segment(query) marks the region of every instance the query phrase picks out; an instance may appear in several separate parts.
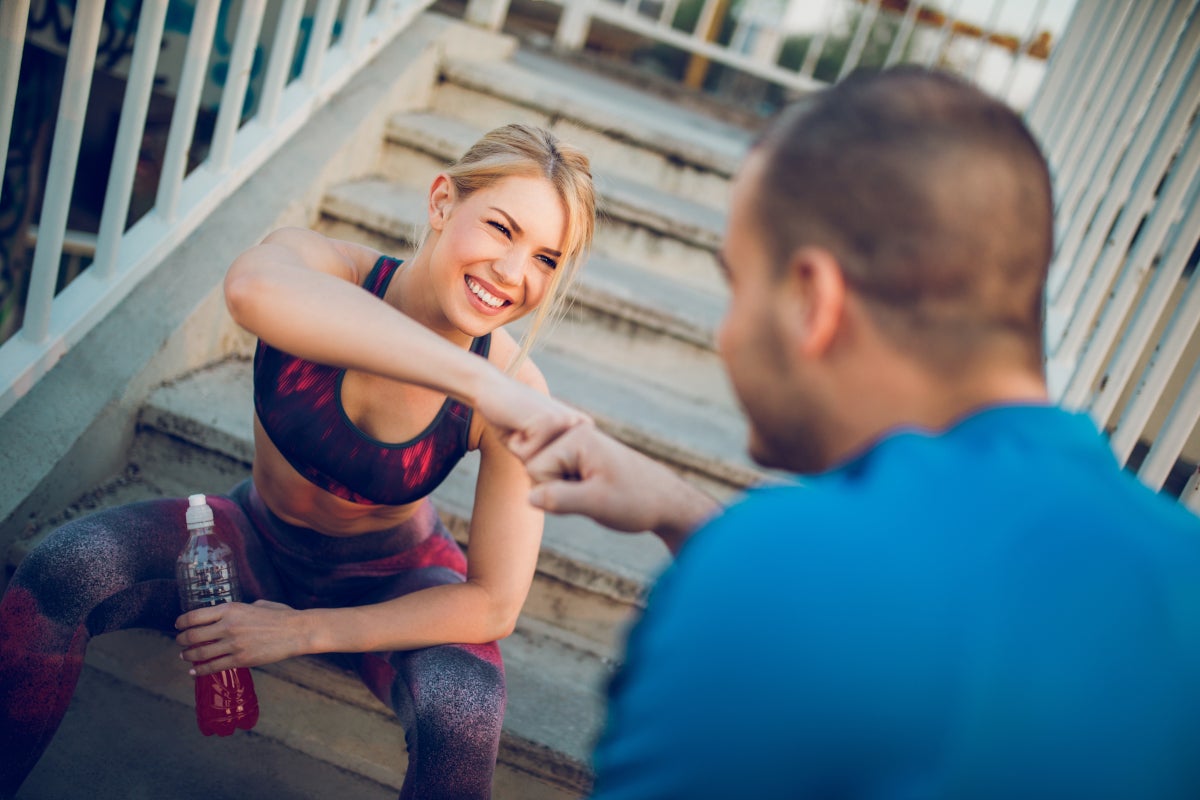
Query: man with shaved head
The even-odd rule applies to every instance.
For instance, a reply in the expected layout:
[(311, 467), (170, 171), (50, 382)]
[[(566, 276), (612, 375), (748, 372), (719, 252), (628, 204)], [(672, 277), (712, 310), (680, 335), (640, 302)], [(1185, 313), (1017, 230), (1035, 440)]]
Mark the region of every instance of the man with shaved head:
[(796, 486), (755, 489), (726, 510), (667, 470), (587, 426), (524, 433), (510, 442), (535, 479), (532, 502), (552, 512), (587, 514), (616, 530), (656, 532), (679, 557), (656, 584), (610, 690), (609, 722), (596, 754), (596, 798), (1200, 798), (1200, 520), (1121, 470), (1090, 419), (1052, 406), (1043, 376), (1042, 295), (1053, 247), (1052, 194), (1047, 166), (1034, 139), (1014, 112), (955, 77), (906, 68), (854, 76), (783, 113), (752, 149), (735, 180), (722, 259), (732, 298), (718, 336), (719, 350), (750, 423), (749, 450), (759, 463), (801, 474)]

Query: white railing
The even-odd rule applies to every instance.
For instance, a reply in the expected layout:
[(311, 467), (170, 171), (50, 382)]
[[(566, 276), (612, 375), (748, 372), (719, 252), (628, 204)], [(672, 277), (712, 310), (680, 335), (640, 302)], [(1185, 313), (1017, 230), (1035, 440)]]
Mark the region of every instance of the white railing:
[[(546, 0), (562, 9), (555, 32), (555, 46), (571, 52), (584, 48), (594, 22), (600, 22), (687, 53), (693, 57), (686, 81), (699, 86), (710, 60), (793, 91), (805, 92), (825, 86), (860, 66), (888, 66), (905, 61), (951, 68), (1021, 108), (1043, 72), (1051, 38), (1050, 27), (1060, 27), (1074, 0), (1019, 2), (1004, 0), (949, 0), (946, 13), (916, 0), (748, 0), (737, 5), (728, 0)], [(510, 0), (469, 0), (467, 19), (498, 29), (506, 18)], [(820, 69), (825, 60), (833, 63), (834, 72)]]
[[(74, 4), (63, 84), (36, 233), (25, 231), (35, 247), (20, 330), (0, 346), (0, 415), (8, 409), (216, 207), (284, 143), (368, 61), (403, 30), (432, 0), (271, 0), (196, 0), (180, 71), (165, 77), (175, 95), (153, 208), (127, 228), (133, 186), (155, 79), (164, 77), (159, 63), (169, 0), (144, 0), (131, 56), (115, 66), (127, 80), (96, 239), (67, 230), (98, 46), (107, 11), (103, 0), (79, 0)], [(0, 159), (6, 171), (23, 50), (29, 31), (30, 0), (0, 0)], [(215, 121), (206, 157), (189, 170), (196, 124), (207, 93), (217, 95)], [(209, 66), (219, 19), (232, 39), (223, 86), (213, 88)], [(270, 51), (253, 115), (243, 118), (253, 63), (259, 49)], [(59, 292), (63, 263), (93, 248), (91, 264)], [(304, 52), (296, 52), (299, 31), (308, 30)], [(299, 75), (292, 75), (294, 59), (303, 59)], [(273, 31), (263, 31), (264, 20), (273, 20)]]
[[(1196, 0), (1151, 3), (1127, 1), (1079, 4), (1068, 35), (1055, 55), (1043, 89), (1027, 114), (1049, 154), (1056, 177), (1058, 243), (1047, 296), (1047, 344), (1052, 390), (1065, 405), (1087, 410), (1110, 433), (1114, 451), (1123, 464), (1139, 458), (1138, 474), (1150, 487), (1161, 488), (1180, 459), (1193, 464), (1200, 460), (1200, 334), (1200, 273), (1195, 266), (1200, 253), (1200, 5)], [(1200, 472), (1194, 472), (1183, 490), (1182, 501), (1200, 512)]]

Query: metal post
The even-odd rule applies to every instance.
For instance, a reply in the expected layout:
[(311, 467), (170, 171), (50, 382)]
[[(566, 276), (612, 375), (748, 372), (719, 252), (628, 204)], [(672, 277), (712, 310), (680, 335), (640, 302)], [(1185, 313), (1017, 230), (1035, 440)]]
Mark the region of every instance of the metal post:
[[(1017, 47), (1001, 85), (999, 96), (1007, 100), (1010, 96), (1016, 76), (1022, 53), (1028, 50), (1035, 37), (1047, 4), (1048, 0), (1038, 0), (1038, 4), (1031, 16), (1028, 29), (1024, 38), (1018, 42)], [(1043, 73), (1043, 82), (1047, 74)]]
[(233, 140), (241, 121), (246, 95), (265, 8), (265, 0), (242, 0), (241, 12), (227, 74), (227, 79), (223, 90), (208, 159), (209, 168), (218, 173), (224, 171), (228, 167)]
[[(1083, 337), (1087, 331), (1091, 331), (1086, 347), (1062, 398), (1067, 405), (1076, 406), (1083, 402), (1101, 368), (1103, 358), (1110, 351), (1130, 308), (1141, 293), (1142, 283), (1159, 253), (1171, 226), (1184, 206), (1184, 199), (1191, 190), (1194, 173), (1189, 167), (1200, 162), (1200, 125), (1192, 129), (1188, 142), (1180, 152), (1157, 197), (1153, 208), (1143, 221), (1130, 251), (1120, 259), (1124, 266), (1113, 288), (1101, 294), (1099, 283), (1080, 303), (1081, 319), (1074, 322), (1074, 326), (1062, 343), (1064, 347), (1071, 347), (1073, 342), (1080, 341), (1070, 353), (1083, 348)], [(1188, 233), (1187, 253), (1180, 260), (1177, 271), (1168, 263), (1160, 261), (1157, 266), (1156, 282), (1162, 280), (1164, 276), (1181, 274), (1185, 260), (1195, 242), (1195, 228)], [(1093, 331), (1091, 321), (1096, 315), (1105, 295), (1110, 299), (1098, 326)]]
[(1192, 336), (1200, 324), (1200, 271), (1193, 276), (1156, 346), (1151, 359), (1131, 396), (1111, 437), (1110, 444), (1118, 459), (1124, 463), (1137, 442), (1183, 355)]
[(463, 18), (468, 22), (491, 31), (498, 31), (502, 29), (510, 4), (509, 0), (469, 0)]
[[(706, 0), (693, 33), (693, 38), (706, 43), (714, 41), (720, 33), (720, 29), (730, 5), (730, 0)], [(683, 81), (685, 86), (696, 89), (701, 87), (707, 74), (710, 62), (708, 58), (692, 53), (689, 57)]]
[(1179, 499), (1182, 504), (1194, 513), (1200, 515), (1200, 468), (1197, 468), (1193, 473), (1181, 494)]
[[(29, 6), (29, 0), (0, 0), (0, 178), (4, 175), (7, 165), (7, 157), (19, 78)], [(0, 191), (4, 183), (0, 180)]]
[(857, 67), (868, 36), (877, 16), (881, 0), (869, 0), (866, 7), (860, 15), (857, 27), (842, 64), (836, 80), (840, 81), (850, 73), (853, 69)]
[(354, 50), (358, 44), (362, 29), (362, 23), (367, 10), (368, 0), (348, 0), (343, 22), (342, 41), (348, 50)]
[(1066, 26), (1062, 40), (1054, 46), (1043, 78), (1038, 87), (1026, 113), (1027, 122), (1045, 146), (1048, 140), (1048, 129), (1052, 122), (1051, 114), (1059, 109), (1059, 99), (1068, 83), (1076, 74), (1075, 64), (1078, 54), (1093, 36), (1093, 30), (1099, 27), (1111, 5), (1094, 2), (1076, 2)]
[(989, 37), (995, 32), (1000, 11), (1003, 6), (1002, 0), (994, 0), (987, 21), (981, 30), (979, 45), (975, 58), (969, 72), (970, 80), (978, 85), (979, 79), (979, 72), (989, 44)]
[[(1155, 89), (1149, 107), (1137, 124), (1134, 136), (1120, 155), (1119, 166), (1111, 179), (1093, 182), (1080, 208), (1088, 210), (1086, 214), (1076, 212), (1069, 221), (1057, 247), (1047, 286), (1047, 295), (1054, 307), (1068, 308), (1078, 298), (1086, 273), (1099, 255), (1110, 229), (1117, 219), (1149, 153), (1166, 137), (1181, 138), (1187, 124), (1175, 107), (1176, 97), (1189, 97), (1186, 90), (1180, 95), (1180, 88), (1186, 80), (1189, 86), (1198, 86), (1200, 62), (1186, 55), (1200, 42), (1200, 20), (1193, 18), (1173, 51), (1180, 55), (1169, 62), (1165, 73)], [(1095, 203), (1099, 203), (1099, 210), (1092, 214)]]
[[(1136, 43), (1136, 48), (1110, 97), (1101, 120), (1092, 128), (1100, 134), (1090, 138), (1071, 172), (1064, 172), (1065, 185), (1060, 184), (1057, 200), (1057, 215), (1062, 223), (1073, 218), (1080, 207), (1080, 203), (1088, 189), (1100, 183), (1094, 179), (1098, 174), (1112, 175), (1115, 165), (1152, 96), (1146, 89), (1158, 84), (1161, 74), (1178, 38), (1186, 9), (1183, 2), (1155, 4), (1155, 11), (1147, 21), (1146, 28)], [(1174, 5), (1174, 20), (1167, 20), (1167, 12)]]
[(115, 274), (119, 244), (125, 229), (133, 183), (158, 59), (169, 0), (145, 0), (139, 20), (112, 162), (92, 269), (100, 279), (109, 279)]
[(179, 194), (185, 174), (209, 58), (211, 52), (220, 0), (201, 0), (194, 9), (192, 25), (185, 54), (184, 66), (177, 90), (155, 205), (155, 213), (167, 224), (176, 218)]
[(40, 233), (36, 247), (26, 305), (22, 337), (30, 343), (41, 344), (48, 337), (50, 312), (57, 282), (68, 215), (72, 194), (104, 8), (102, 3), (79, 3), (76, 8), (65, 69), (63, 89), (55, 131), (39, 227)]
[(1154, 490), (1161, 488), (1180, 454), (1187, 438), (1200, 420), (1200, 364), (1196, 364), (1191, 372), (1184, 387), (1168, 415), (1138, 472), (1138, 477)]
[(956, 0), (947, 12), (935, 47), (931, 48), (925, 60), (924, 67), (931, 68), (937, 66), (938, 61), (946, 50), (952, 38), (953, 25), (958, 15), (962, 0)]
[(1072, 79), (1064, 95), (1070, 101), (1062, 103), (1063, 109), (1054, 117), (1047, 135), (1045, 146), (1047, 159), (1056, 173), (1062, 169), (1063, 152), (1079, 131), (1078, 122), (1089, 105), (1098, 100), (1094, 90), (1101, 77), (1109, 72), (1109, 61), (1112, 49), (1132, 4), (1127, 0), (1109, 3), (1110, 9), (1097, 39), (1091, 42), (1083, 55), (1075, 61)]
[(917, 0), (909, 0), (908, 4), (900, 25), (891, 44), (884, 66), (889, 67), (898, 62), (912, 34), (920, 4)]
[(316, 16), (312, 25), (301, 78), (306, 86), (315, 89), (320, 81), (320, 75), (325, 56), (329, 48), (332, 29), (338, 6), (337, 0), (319, 0)]
[(572, 52), (581, 50), (586, 42), (591, 21), (591, 10), (592, 0), (567, 0), (563, 7), (562, 14), (555, 35), (555, 47), (563, 51)]
[(828, 5), (828, 11), (824, 24), (815, 38), (811, 40), (805, 54), (805, 58), (798, 73), (806, 77), (812, 77), (818, 64), (828, 39), (829, 33), (832, 28), (836, 14), (837, 3), (831, 0)]
[[(1094, 88), (1090, 88), (1086, 97), (1089, 102), (1079, 102), (1078, 120), (1055, 161), (1059, 176), (1069, 178), (1076, 175), (1080, 160), (1089, 142), (1110, 128), (1101, 127), (1099, 121), (1103, 114), (1119, 103), (1120, 96), (1114, 90), (1118, 79), (1134, 71), (1130, 63), (1131, 54), (1135, 44), (1148, 40), (1148, 12), (1153, 8), (1164, 10), (1167, 3), (1141, 3), (1134, 6), (1126, 16), (1107, 56), (1102, 62), (1106, 67), (1097, 78)], [(1059, 208), (1063, 207), (1059, 195)]]
[[(1116, 220), (1116, 226), (1109, 232), (1100, 218), (1094, 221), (1089, 237), (1092, 247), (1081, 250), (1083, 260), (1077, 264), (1054, 301), (1058, 309), (1070, 312), (1061, 318), (1067, 321), (1065, 328), (1050, 326), (1046, 332), (1056, 358), (1073, 361), (1112, 282), (1115, 273), (1141, 226), (1141, 216), (1154, 206), (1158, 186), (1188, 129), (1191, 118), (1200, 97), (1200, 62), (1193, 56), (1191, 80), (1174, 98), (1175, 104), (1162, 130), (1143, 130), (1144, 137), (1154, 137), (1154, 146), (1143, 163), (1132, 162), (1131, 167), (1139, 167), (1136, 181), (1130, 179), (1127, 184), (1110, 186), (1110, 201), (1117, 208), (1107, 208), (1106, 218)], [(1168, 91), (1165, 82), (1160, 91)]]
[(281, 95), (289, 77), (304, 4), (304, 0), (285, 0), (280, 10), (268, 65), (264, 79), (259, 109), (256, 116), (260, 123), (268, 128), (275, 123), (278, 115)]
[[(1160, 259), (1158, 270), (1132, 318), (1123, 330), (1121, 340), (1107, 366), (1099, 389), (1088, 407), (1094, 419), (1102, 426), (1107, 423), (1136, 368), (1138, 360), (1149, 344), (1159, 322), (1166, 315), (1168, 305), (1195, 244), (1195, 232), (1200, 229), (1200, 179), (1194, 181), (1191, 199), (1183, 205), (1187, 210), (1181, 221), (1174, 227), (1173, 238)], [(1087, 369), (1093, 343), (1089, 343), (1089, 351), (1085, 353), (1077, 372)], [(1159, 342), (1159, 356), (1165, 356), (1161, 349), (1163, 343)]]

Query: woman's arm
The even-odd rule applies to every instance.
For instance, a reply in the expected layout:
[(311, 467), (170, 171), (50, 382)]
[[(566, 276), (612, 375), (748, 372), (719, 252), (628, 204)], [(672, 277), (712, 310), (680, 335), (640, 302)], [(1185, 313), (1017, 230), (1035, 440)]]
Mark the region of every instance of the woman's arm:
[(371, 373), (432, 388), (472, 404), (487, 383), (496, 379), (497, 370), (361, 288), (362, 282), (380, 254), (368, 248), (328, 238), (316, 232), (286, 227), (267, 236), (262, 243), (240, 254), (228, 270), (224, 285), (226, 304), (235, 322), (271, 345), (307, 360)]
[[(176, 639), (186, 648), (182, 657), (193, 662), (198, 675), (238, 666), (257, 666), (308, 653), (403, 650), (445, 643), (486, 643), (506, 636), (512, 631), (531, 584), (539, 551), (544, 515), (526, 501), (531, 486), (523, 464), (504, 447), (498, 431), (486, 425), (480, 439), (481, 460), (470, 529), (467, 582), (433, 587), (377, 604), (352, 608), (297, 610), (275, 603), (231, 604), (192, 611), (180, 618), (180, 626), (186, 628)], [(522, 380), (544, 389), (544, 381), (530, 363), (521, 371)]]
[[(271, 233), (259, 244), (238, 256), (227, 272), (224, 289), (228, 310), (238, 324), (273, 346), (310, 361), (368, 372), (430, 388), (467, 402), (508, 435), (521, 437), (525, 427), (536, 421), (553, 420), (555, 426), (566, 429), (586, 416), (506, 376), (499, 368), (443, 338), (360, 287), (380, 254), (372, 249), (298, 228), (284, 228)], [(535, 445), (542, 443), (540, 435), (533, 439)]]
[(543, 527), (543, 514), (526, 501), (531, 485), (523, 465), (503, 446), (494, 430), (485, 429), (480, 441), (481, 458), (469, 533), (468, 573), (466, 583), (437, 586), (376, 605), (317, 611), (310, 620), (311, 652), (353, 652), (404, 649), (452, 642), (483, 643), (503, 638), (512, 632), (534, 576)]

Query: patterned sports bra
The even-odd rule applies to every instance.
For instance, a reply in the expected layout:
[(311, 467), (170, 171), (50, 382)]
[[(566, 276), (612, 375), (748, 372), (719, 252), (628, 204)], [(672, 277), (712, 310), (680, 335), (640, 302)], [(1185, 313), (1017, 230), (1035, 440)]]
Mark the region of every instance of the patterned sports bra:
[[(362, 432), (348, 417), (341, 402), (341, 388), (345, 370), (300, 359), (259, 341), (254, 360), (254, 397), (257, 416), (274, 446), (301, 475), (322, 489), (351, 502), (366, 504), (400, 505), (413, 502), (432, 493), (467, 452), (472, 409), (460, 401), (448, 397), (431, 423), (414, 438), (396, 445), (382, 442)], [(364, 288), (382, 298), (401, 261), (385, 256), (379, 259), (365, 281)], [(470, 351), (486, 358), (490, 347), (490, 334), (473, 340)]]

